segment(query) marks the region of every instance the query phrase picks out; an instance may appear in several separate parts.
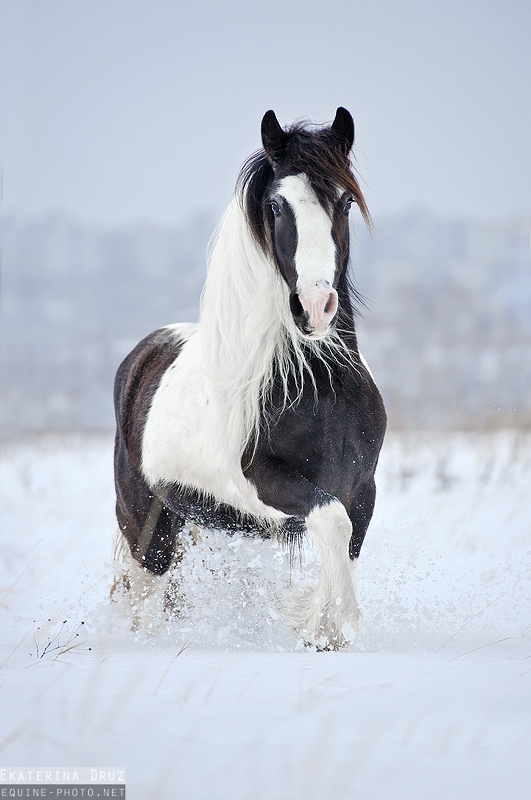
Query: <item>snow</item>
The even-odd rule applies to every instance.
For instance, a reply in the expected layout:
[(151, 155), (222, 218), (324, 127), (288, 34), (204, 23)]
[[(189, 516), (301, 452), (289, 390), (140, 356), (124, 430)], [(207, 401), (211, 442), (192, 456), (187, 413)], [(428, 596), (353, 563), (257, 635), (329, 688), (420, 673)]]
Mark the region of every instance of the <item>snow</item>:
[(348, 652), (320, 653), (305, 650), (290, 631), (282, 611), (287, 591), (314, 581), (319, 560), (308, 546), (291, 571), (286, 553), (274, 544), (211, 532), (189, 549), (180, 568), (182, 613), (147, 636), (130, 632), (126, 600), (109, 602), (113, 516), (112, 443), (109, 437), (69, 435), (19, 439), (3, 445), (1, 466), (2, 532), (0, 543), (0, 766), (126, 767), (128, 798), (163, 798), (282, 800), (471, 798), (527, 798), (531, 776), (531, 434), (507, 431), (488, 434), (389, 433), (378, 470), (378, 503), (360, 561), (359, 593), (364, 615), (358, 638)]

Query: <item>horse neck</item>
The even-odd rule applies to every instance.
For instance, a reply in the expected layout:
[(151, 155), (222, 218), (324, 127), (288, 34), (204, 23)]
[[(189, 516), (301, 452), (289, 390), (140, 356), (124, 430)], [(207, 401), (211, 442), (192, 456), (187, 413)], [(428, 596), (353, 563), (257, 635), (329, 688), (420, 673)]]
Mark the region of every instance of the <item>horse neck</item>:
[(325, 374), (330, 375), (329, 358), (344, 365), (351, 364), (353, 351), (356, 347), (352, 319), (347, 311), (347, 327), (354, 339), (349, 341), (349, 336), (337, 336), (303, 346), (292, 317), (289, 305), (289, 290), (272, 259), (265, 254), (253, 238), (238, 201), (233, 200), (220, 225), (210, 259), (207, 277), (202, 297), (199, 329), (203, 363), (210, 393), (217, 402), (220, 429), (224, 430), (226, 438), (241, 454), (251, 439), (255, 441), (260, 429), (264, 405), (275, 380), (281, 383), (284, 406), (297, 400), (293, 396), (293, 380), (299, 397), (306, 382), (310, 382), (318, 393), (313, 365), (315, 359), (325, 366)]

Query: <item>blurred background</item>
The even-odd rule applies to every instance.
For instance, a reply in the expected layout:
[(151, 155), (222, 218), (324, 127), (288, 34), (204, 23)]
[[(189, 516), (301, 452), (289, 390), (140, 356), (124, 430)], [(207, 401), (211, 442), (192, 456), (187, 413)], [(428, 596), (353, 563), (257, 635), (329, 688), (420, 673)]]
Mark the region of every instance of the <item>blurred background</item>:
[(28, 431), (112, 429), (112, 384), (117, 365), (138, 340), (155, 328), (176, 321), (195, 321), (206, 268), (205, 248), (217, 221), (229, 201), (242, 160), (259, 147), (260, 119), (272, 107), (283, 124), (302, 117), (321, 124), (332, 119), (338, 104), (349, 108), (356, 122), (355, 156), (361, 184), (378, 231), (371, 240), (360, 218), (353, 217), (353, 271), (368, 306), (358, 324), (360, 344), (380, 385), (394, 428), (441, 429), (531, 426), (531, 278), (530, 255), (531, 174), (531, 6), (524, 0), (454, 0), (431, 2), (275, 0), (263, 5), (241, 0), (186, 5), (163, 0), (1, 0), (0, 38), (3, 200), (0, 380), (0, 433), (4, 438)]

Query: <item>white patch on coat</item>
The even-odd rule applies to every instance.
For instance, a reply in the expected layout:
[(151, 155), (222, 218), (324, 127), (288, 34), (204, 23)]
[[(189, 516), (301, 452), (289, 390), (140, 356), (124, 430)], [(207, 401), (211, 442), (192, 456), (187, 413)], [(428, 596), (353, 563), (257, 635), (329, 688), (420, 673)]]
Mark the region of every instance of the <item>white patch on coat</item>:
[(286, 515), (266, 505), (259, 500), (254, 486), (245, 479), (241, 469), (239, 443), (225, 438), (226, 427), (223, 423), (227, 410), (220, 401), (219, 392), (208, 379), (202, 354), (200, 334), (196, 331), (184, 345), (178, 357), (166, 372), (155, 393), (145, 426), (143, 438), (142, 471), (149, 485), (154, 486), (160, 483), (180, 484), (211, 496), (219, 502), (226, 503), (243, 512), (278, 521), (285, 519)]

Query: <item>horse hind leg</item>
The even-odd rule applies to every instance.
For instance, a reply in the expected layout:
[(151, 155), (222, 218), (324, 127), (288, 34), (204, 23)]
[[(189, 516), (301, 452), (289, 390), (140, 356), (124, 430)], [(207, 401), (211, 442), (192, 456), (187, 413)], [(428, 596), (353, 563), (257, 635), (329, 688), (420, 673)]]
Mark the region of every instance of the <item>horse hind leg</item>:
[(111, 600), (117, 601), (119, 597), (130, 590), (130, 580), (129, 575), (130, 567), (130, 563), (132, 559), (128, 543), (119, 526), (117, 525), (114, 532), (112, 550), (113, 582), (110, 591), (110, 596)]
[(184, 519), (168, 512), (160, 502), (160, 507), (151, 508), (139, 537), (133, 547), (134, 557), (127, 540), (119, 529), (115, 536), (113, 558), (115, 576), (110, 596), (116, 598), (120, 593), (127, 596), (130, 606), (133, 631), (154, 632), (171, 615), (176, 615), (177, 598), (176, 581), (177, 566), (183, 557), (185, 549), (183, 538), (179, 535), (184, 525)]
[(170, 579), (169, 572), (162, 575), (154, 574), (140, 564), (132, 555), (127, 541), (118, 527), (114, 539), (113, 556), (114, 578), (110, 593), (110, 598), (116, 602), (123, 600), (128, 604), (125, 612), (131, 619), (131, 631), (147, 633), (154, 632), (160, 625), (164, 619), (165, 598)]
[(355, 563), (349, 557), (349, 544), (352, 532), (352, 524), (345, 508), (339, 501), (335, 500), (328, 504), (316, 508), (306, 517), (306, 525), (321, 557), (321, 568), (316, 587), (294, 598), (289, 612), (294, 625), (306, 644), (312, 645), (321, 650), (336, 650), (346, 646), (348, 642), (355, 639), (360, 619), (360, 611), (356, 596)]
[(189, 609), (186, 596), (185, 585), (181, 568), (185, 554), (190, 548), (203, 542), (202, 530), (197, 524), (189, 523), (183, 528), (179, 542), (176, 549), (174, 560), (168, 574), (169, 578), (164, 598), (164, 610), (168, 617), (179, 618), (183, 618)]

